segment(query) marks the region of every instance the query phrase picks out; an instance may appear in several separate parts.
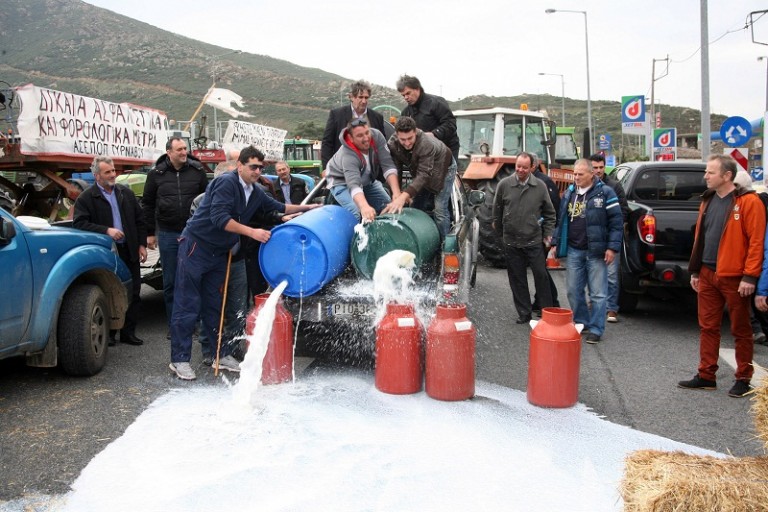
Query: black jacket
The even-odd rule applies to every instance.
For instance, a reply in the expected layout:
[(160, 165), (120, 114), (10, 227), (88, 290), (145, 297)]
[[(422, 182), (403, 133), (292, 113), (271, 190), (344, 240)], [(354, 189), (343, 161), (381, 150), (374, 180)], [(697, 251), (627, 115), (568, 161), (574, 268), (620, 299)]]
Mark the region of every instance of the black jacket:
[[(306, 182), (300, 178), (291, 175), (290, 180), (290, 196), (291, 204), (298, 205), (308, 194)], [(275, 199), (283, 203), (286, 202), (282, 187), (282, 183), (279, 178), (274, 185), (275, 193)]]
[(190, 207), (194, 198), (205, 191), (208, 183), (205, 168), (197, 159), (189, 155), (184, 166), (178, 171), (173, 167), (167, 155), (163, 155), (157, 161), (155, 165), (149, 172), (146, 179), (142, 202), (148, 235), (155, 235), (156, 228), (165, 231), (182, 232), (190, 215)]
[[(342, 107), (330, 110), (322, 141), (321, 152), (322, 169), (326, 169), (328, 162), (341, 147), (341, 143), (339, 139), (339, 135), (352, 119), (352, 108), (350, 103)], [(369, 108), (368, 107), (366, 114), (369, 123), (369, 127), (377, 129), (383, 134), (385, 133), (384, 120), (381, 114)]]
[(618, 198), (621, 209), (624, 224), (626, 223), (628, 218), (629, 210), (625, 191), (620, 183), (616, 179), (604, 173), (603, 182), (614, 190)]
[(458, 154), (460, 146), (455, 117), (444, 98), (426, 93), (421, 89), (420, 97), (414, 105), (407, 105), (401, 115), (412, 117), (415, 121), (418, 128), (425, 132), (430, 132), (449, 147), (454, 157), (458, 161)]
[[(107, 229), (113, 226), (112, 208), (99, 187), (95, 183), (79, 195), (76, 201), (73, 222), (73, 227), (85, 231), (107, 234)], [(135, 263), (139, 261), (139, 246), (147, 246), (147, 231), (140, 205), (135, 195), (129, 188), (116, 183), (114, 190), (117, 200), (126, 244), (129, 250), (131, 261)]]

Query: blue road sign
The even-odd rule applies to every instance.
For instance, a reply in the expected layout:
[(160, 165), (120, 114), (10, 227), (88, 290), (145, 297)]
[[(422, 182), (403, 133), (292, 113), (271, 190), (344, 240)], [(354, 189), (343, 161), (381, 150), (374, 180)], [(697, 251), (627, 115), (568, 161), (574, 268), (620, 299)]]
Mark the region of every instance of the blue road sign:
[(721, 126), (720, 133), (723, 141), (731, 147), (741, 147), (746, 145), (752, 135), (751, 123), (745, 118), (738, 116), (733, 116), (726, 119)]

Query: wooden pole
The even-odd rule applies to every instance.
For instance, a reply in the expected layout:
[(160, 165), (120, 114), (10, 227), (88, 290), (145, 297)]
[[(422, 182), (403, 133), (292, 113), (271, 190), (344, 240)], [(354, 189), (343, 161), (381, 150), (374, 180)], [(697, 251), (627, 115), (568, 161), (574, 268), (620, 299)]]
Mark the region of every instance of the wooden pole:
[(232, 257), (232, 251), (230, 250), (228, 254), (226, 273), (223, 290), (223, 294), (220, 319), (216, 355), (214, 369), (214, 374), (217, 378), (219, 366), (220, 352), (222, 339), (226, 305), (227, 299), (228, 286)]

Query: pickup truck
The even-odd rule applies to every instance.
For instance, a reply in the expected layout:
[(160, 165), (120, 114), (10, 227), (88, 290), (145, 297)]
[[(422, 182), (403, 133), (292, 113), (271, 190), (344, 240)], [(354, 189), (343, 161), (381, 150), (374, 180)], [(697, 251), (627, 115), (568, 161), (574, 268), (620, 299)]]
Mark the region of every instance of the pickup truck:
[(113, 242), (109, 236), (50, 225), (45, 219), (33, 217), (14, 217), (0, 208), (0, 266), (3, 270), (3, 285), (0, 289), (0, 359), (23, 356), (29, 366), (50, 367), (59, 366), (69, 375), (94, 375), (102, 369), (106, 361), (110, 329), (118, 329), (122, 326), (129, 301), (131, 274), (118, 255)]
[(693, 244), (695, 228), (702, 193), (707, 189), (704, 180), (705, 163), (694, 161), (677, 161), (673, 162), (634, 162), (621, 164), (615, 168), (613, 174), (620, 182), (626, 193), (629, 211), (621, 258), (619, 308), (625, 312), (631, 312), (636, 308), (640, 295), (647, 293), (665, 296), (691, 292), (690, 277), (687, 268)]
[[(366, 364), (373, 360), (375, 334), (374, 329), (380, 307), (373, 295), (373, 282), (359, 275), (353, 265), (349, 264), (343, 272), (315, 294), (301, 299), (286, 297), (283, 302), (298, 324), (303, 343), (299, 347), (310, 353), (328, 355), (341, 362)], [(425, 328), (438, 302), (450, 302), (467, 303), (470, 289), (475, 284), (477, 268), (479, 233), (479, 222), (476, 215), (476, 208), (484, 202), (484, 193), (476, 190), (470, 190), (462, 184), (458, 176), (455, 181), (451, 202), (452, 225), (439, 250), (433, 257), (428, 259), (415, 274), (413, 288), (420, 299), (415, 306)], [(304, 202), (311, 202), (326, 192), (322, 180), (310, 193)]]

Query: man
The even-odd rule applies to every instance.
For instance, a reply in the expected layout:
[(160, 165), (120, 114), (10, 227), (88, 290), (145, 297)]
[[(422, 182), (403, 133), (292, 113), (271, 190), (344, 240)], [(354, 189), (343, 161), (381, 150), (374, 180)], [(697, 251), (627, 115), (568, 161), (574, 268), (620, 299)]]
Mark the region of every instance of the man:
[[(140, 264), (147, 259), (147, 232), (140, 205), (135, 195), (129, 188), (115, 183), (116, 177), (115, 167), (111, 158), (106, 156), (96, 156), (92, 162), (91, 169), (96, 183), (84, 191), (76, 200), (73, 226), (78, 229), (109, 235), (115, 242), (120, 257), (131, 271), (132, 277), (132, 299), (127, 311), (124, 325), (120, 332), (120, 342), (132, 345), (143, 345), (143, 340), (137, 337), (135, 332), (141, 305), (140, 295), (141, 283)], [(110, 346), (115, 344), (111, 332)]]
[[(248, 227), (246, 223), (256, 214), (278, 210), (290, 214), (310, 210), (319, 205), (285, 205), (268, 197), (260, 187), (256, 186), (256, 176), (264, 167), (264, 154), (252, 145), (241, 151), (237, 166), (237, 172), (225, 173), (212, 182), (195, 213), (181, 234), (171, 327), (171, 358), (170, 369), (182, 380), (194, 380), (196, 376), (189, 362), (191, 358), (192, 336), (198, 317), (202, 317), (202, 323), (209, 340), (217, 339), (216, 329), (220, 320), (223, 288), (229, 251), (235, 247), (241, 235), (266, 243), (270, 237), (270, 231)], [(233, 346), (223, 345), (218, 368), (239, 373), (239, 363), (231, 354)]]
[(327, 169), (328, 162), (336, 153), (341, 146), (339, 135), (353, 119), (363, 118), (367, 120), (369, 126), (385, 133), (384, 119), (382, 115), (368, 107), (372, 89), (371, 84), (361, 79), (351, 84), (348, 95), (351, 105), (339, 107), (330, 111), (323, 136), (321, 148), (321, 154), (322, 170)]
[(143, 209), (148, 235), (147, 242), (150, 249), (159, 248), (160, 258), (163, 268), (163, 293), (167, 316), (169, 323), (172, 315), (175, 275), (180, 236), (190, 215), (190, 207), (194, 198), (205, 191), (208, 182), (204, 166), (196, 159), (187, 153), (187, 146), (183, 138), (173, 137), (166, 142), (166, 154), (160, 157), (147, 175), (142, 201)]
[(457, 168), (450, 149), (438, 139), (425, 135), (423, 131), (417, 128), (414, 119), (404, 116), (399, 118), (395, 125), (395, 134), (388, 140), (388, 146), (394, 161), (400, 173), (407, 169), (411, 172), (412, 181), (382, 212), (387, 213), (400, 213), (407, 202), (412, 202), (413, 207), (424, 210), (428, 204), (434, 203), (434, 217), (442, 240), (450, 230), (450, 200)]
[(303, 199), (306, 198), (309, 193), (306, 182), (299, 178), (291, 176), (291, 169), (285, 161), (278, 161), (275, 165), (275, 171), (278, 177), (277, 187), (275, 187), (275, 199), (286, 204), (300, 204)]
[[(700, 360), (697, 374), (690, 380), (678, 382), (680, 388), (712, 390), (716, 387), (723, 309), (727, 306), (735, 348), (736, 369), (735, 374), (736, 381), (728, 393), (732, 397), (743, 397), (751, 391), (750, 381), (753, 374), (752, 362), (754, 345), (749, 316), (750, 300), (761, 272), (766, 225), (766, 218), (762, 202), (755, 193), (733, 183), (738, 169), (735, 160), (725, 155), (709, 156), (704, 177), (707, 187), (702, 197), (689, 267), (692, 288), (698, 293), (698, 317), (700, 328)], [(759, 308), (765, 306), (759, 298), (755, 300)]]
[(527, 324), (532, 319), (532, 307), (527, 277), (527, 266), (532, 270), (539, 306), (543, 308), (552, 306), (552, 298), (546, 264), (545, 248), (551, 244), (553, 232), (555, 228), (556, 214), (545, 184), (531, 173), (535, 157), (523, 151), (517, 156), (515, 165), (516, 173), (501, 180), (498, 184), (493, 203), (493, 226), (503, 240), (507, 265), (508, 278), (518, 316), (516, 324)]
[[(608, 267), (608, 285), (606, 302), (607, 308), (607, 316), (606, 321), (612, 323), (618, 323), (619, 299), (619, 281), (620, 257), (617, 257)], [(612, 177), (605, 174), (605, 157), (601, 154), (597, 153), (589, 157), (596, 176), (598, 178), (614, 190), (619, 200), (622, 214), (623, 224), (626, 225), (629, 211), (625, 192), (621, 184)]]
[(340, 134), (341, 147), (328, 163), (328, 187), (335, 200), (343, 207), (355, 215), (358, 221), (370, 222), (390, 203), (390, 197), (377, 177), (382, 174), (396, 198), (400, 195), (400, 190), (397, 170), (390, 154), (385, 137), (379, 130), (369, 128), (367, 120), (360, 118), (352, 121)]
[(457, 133), (456, 119), (449, 107), (447, 101), (442, 97), (425, 93), (418, 78), (406, 75), (402, 75), (396, 83), (396, 88), (407, 104), (406, 108), (402, 111), (402, 115), (410, 117), (414, 119), (418, 128), (442, 141), (451, 149), (454, 160), (458, 163), (459, 149), (460, 145)]
[[(599, 342), (604, 331), (606, 318), (607, 266), (611, 264), (620, 250), (623, 232), (623, 227), (619, 201), (614, 191), (595, 176), (590, 161), (586, 159), (578, 159), (574, 166), (574, 183), (568, 187), (562, 199), (558, 225), (552, 242), (557, 248), (557, 257), (567, 257), (567, 293), (570, 306), (574, 313), (574, 321), (585, 325), (585, 342), (593, 344)], [(588, 308), (585, 294), (586, 286), (589, 291), (590, 306)]]

